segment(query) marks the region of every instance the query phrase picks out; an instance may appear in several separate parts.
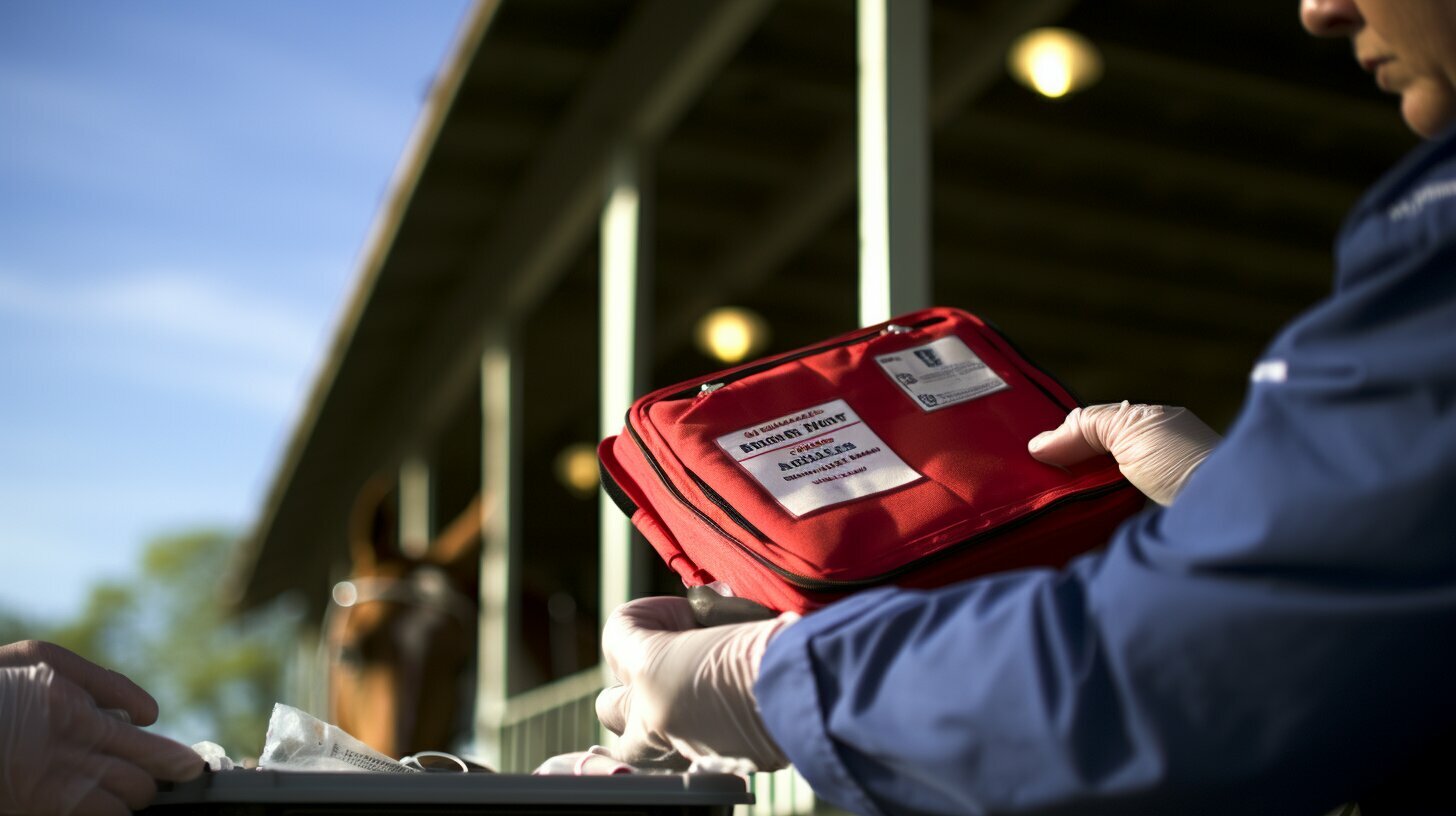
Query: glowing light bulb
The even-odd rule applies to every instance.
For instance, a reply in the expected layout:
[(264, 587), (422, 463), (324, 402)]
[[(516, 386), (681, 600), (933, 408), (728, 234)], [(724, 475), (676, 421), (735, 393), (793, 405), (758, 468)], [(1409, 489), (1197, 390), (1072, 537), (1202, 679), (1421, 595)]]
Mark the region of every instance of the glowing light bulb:
[(733, 364), (744, 360), (763, 349), (767, 344), (769, 332), (766, 321), (756, 313), (749, 310), (735, 307), (723, 307), (711, 311), (700, 320), (696, 332), (698, 346), (705, 353), (724, 363)]
[(1072, 81), (1070, 60), (1064, 51), (1044, 49), (1033, 54), (1029, 68), (1031, 80), (1036, 90), (1046, 96), (1052, 98), (1064, 96), (1071, 87)]
[(574, 494), (582, 498), (589, 498), (594, 495), (598, 485), (599, 477), (597, 458), (594, 446), (588, 443), (575, 443), (564, 448), (558, 455), (555, 461), (555, 469), (558, 480)]
[(1089, 86), (1101, 76), (1101, 57), (1094, 45), (1084, 37), (1067, 29), (1053, 28), (1039, 28), (1026, 33), (1013, 43), (1008, 55), (1008, 70), (1022, 84), (1049, 98), (1059, 98)]

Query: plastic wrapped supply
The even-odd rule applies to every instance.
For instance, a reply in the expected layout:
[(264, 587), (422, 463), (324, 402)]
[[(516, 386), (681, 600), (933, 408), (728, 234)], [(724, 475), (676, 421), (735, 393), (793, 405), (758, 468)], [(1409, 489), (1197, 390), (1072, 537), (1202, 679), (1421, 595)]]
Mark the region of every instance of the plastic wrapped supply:
[(202, 741), (192, 745), (191, 748), (205, 761), (210, 771), (222, 771), (231, 770), (237, 766), (226, 754), (222, 746), (210, 741)]
[(320, 720), (296, 708), (279, 703), (273, 708), (268, 727), (264, 749), (259, 760), (259, 768), (271, 770), (320, 771), (365, 771), (407, 773), (421, 773), (419, 769), (406, 766), (376, 751), (338, 727)]

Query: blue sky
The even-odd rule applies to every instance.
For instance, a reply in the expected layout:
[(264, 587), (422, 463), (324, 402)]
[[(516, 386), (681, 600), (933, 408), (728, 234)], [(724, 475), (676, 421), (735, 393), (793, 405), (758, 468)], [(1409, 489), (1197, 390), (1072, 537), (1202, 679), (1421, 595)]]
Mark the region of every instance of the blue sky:
[(0, 506), (0, 608), (32, 618), (62, 619), (78, 609), (93, 581), (132, 572), (142, 545), (159, 535), (205, 526), (244, 530), (256, 514), (356, 273), (360, 251), (430, 86), (469, 4), (464, 0), (417, 2), (81, 2), (74, 0), (10, 0), (0, 4)]

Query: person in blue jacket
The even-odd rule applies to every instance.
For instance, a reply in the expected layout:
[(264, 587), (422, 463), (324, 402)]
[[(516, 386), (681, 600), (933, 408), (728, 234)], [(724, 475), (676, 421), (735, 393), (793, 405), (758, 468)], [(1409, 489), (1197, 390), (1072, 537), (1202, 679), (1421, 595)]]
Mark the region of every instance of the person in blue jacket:
[(1456, 791), (1445, 790), (1456, 743), (1456, 71), (1456, 0), (1301, 0), (1302, 22), (1315, 35), (1350, 37), (1358, 60), (1385, 90), (1400, 95), (1403, 118), (1427, 141), (1361, 199), (1338, 236), (1333, 294), (1282, 330), (1254, 366), (1246, 405), (1222, 441), (1184, 410), (1123, 404), (1074, 411), (1062, 426), (1029, 442), (1032, 456), (1060, 464), (1109, 451), (1132, 481), (1162, 505), (1123, 524), (1103, 552), (1081, 558), (1062, 571), (1024, 570), (928, 591), (884, 589), (858, 595), (805, 617), (696, 630), (685, 599), (648, 597), (619, 607), (604, 629), (604, 655), (620, 682), (598, 697), (598, 716), (621, 737), (617, 758), (640, 764), (673, 764), (712, 754), (746, 756), (765, 769), (792, 762), (821, 797), (858, 813), (1158, 813), (1318, 814), (1357, 797), (1366, 815), (1456, 812)]

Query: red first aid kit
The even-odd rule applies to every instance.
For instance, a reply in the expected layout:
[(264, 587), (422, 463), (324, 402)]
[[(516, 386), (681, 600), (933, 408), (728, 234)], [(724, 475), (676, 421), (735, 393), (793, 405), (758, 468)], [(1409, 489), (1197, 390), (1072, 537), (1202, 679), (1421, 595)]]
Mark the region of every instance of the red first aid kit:
[(981, 574), (1033, 566), (1059, 566), (1076, 555), (1104, 544), (1118, 523), (1142, 507), (1145, 501), (1106, 455), (1068, 469), (1033, 460), (1025, 448), (1030, 437), (1058, 426), (1077, 402), (1055, 379), (1026, 360), (998, 331), (965, 310), (937, 307), (649, 393), (631, 405), (623, 433), (605, 439), (598, 448), (606, 491), (688, 587), (713, 584), (778, 611), (809, 611), (860, 589), (887, 584), (932, 588)]

